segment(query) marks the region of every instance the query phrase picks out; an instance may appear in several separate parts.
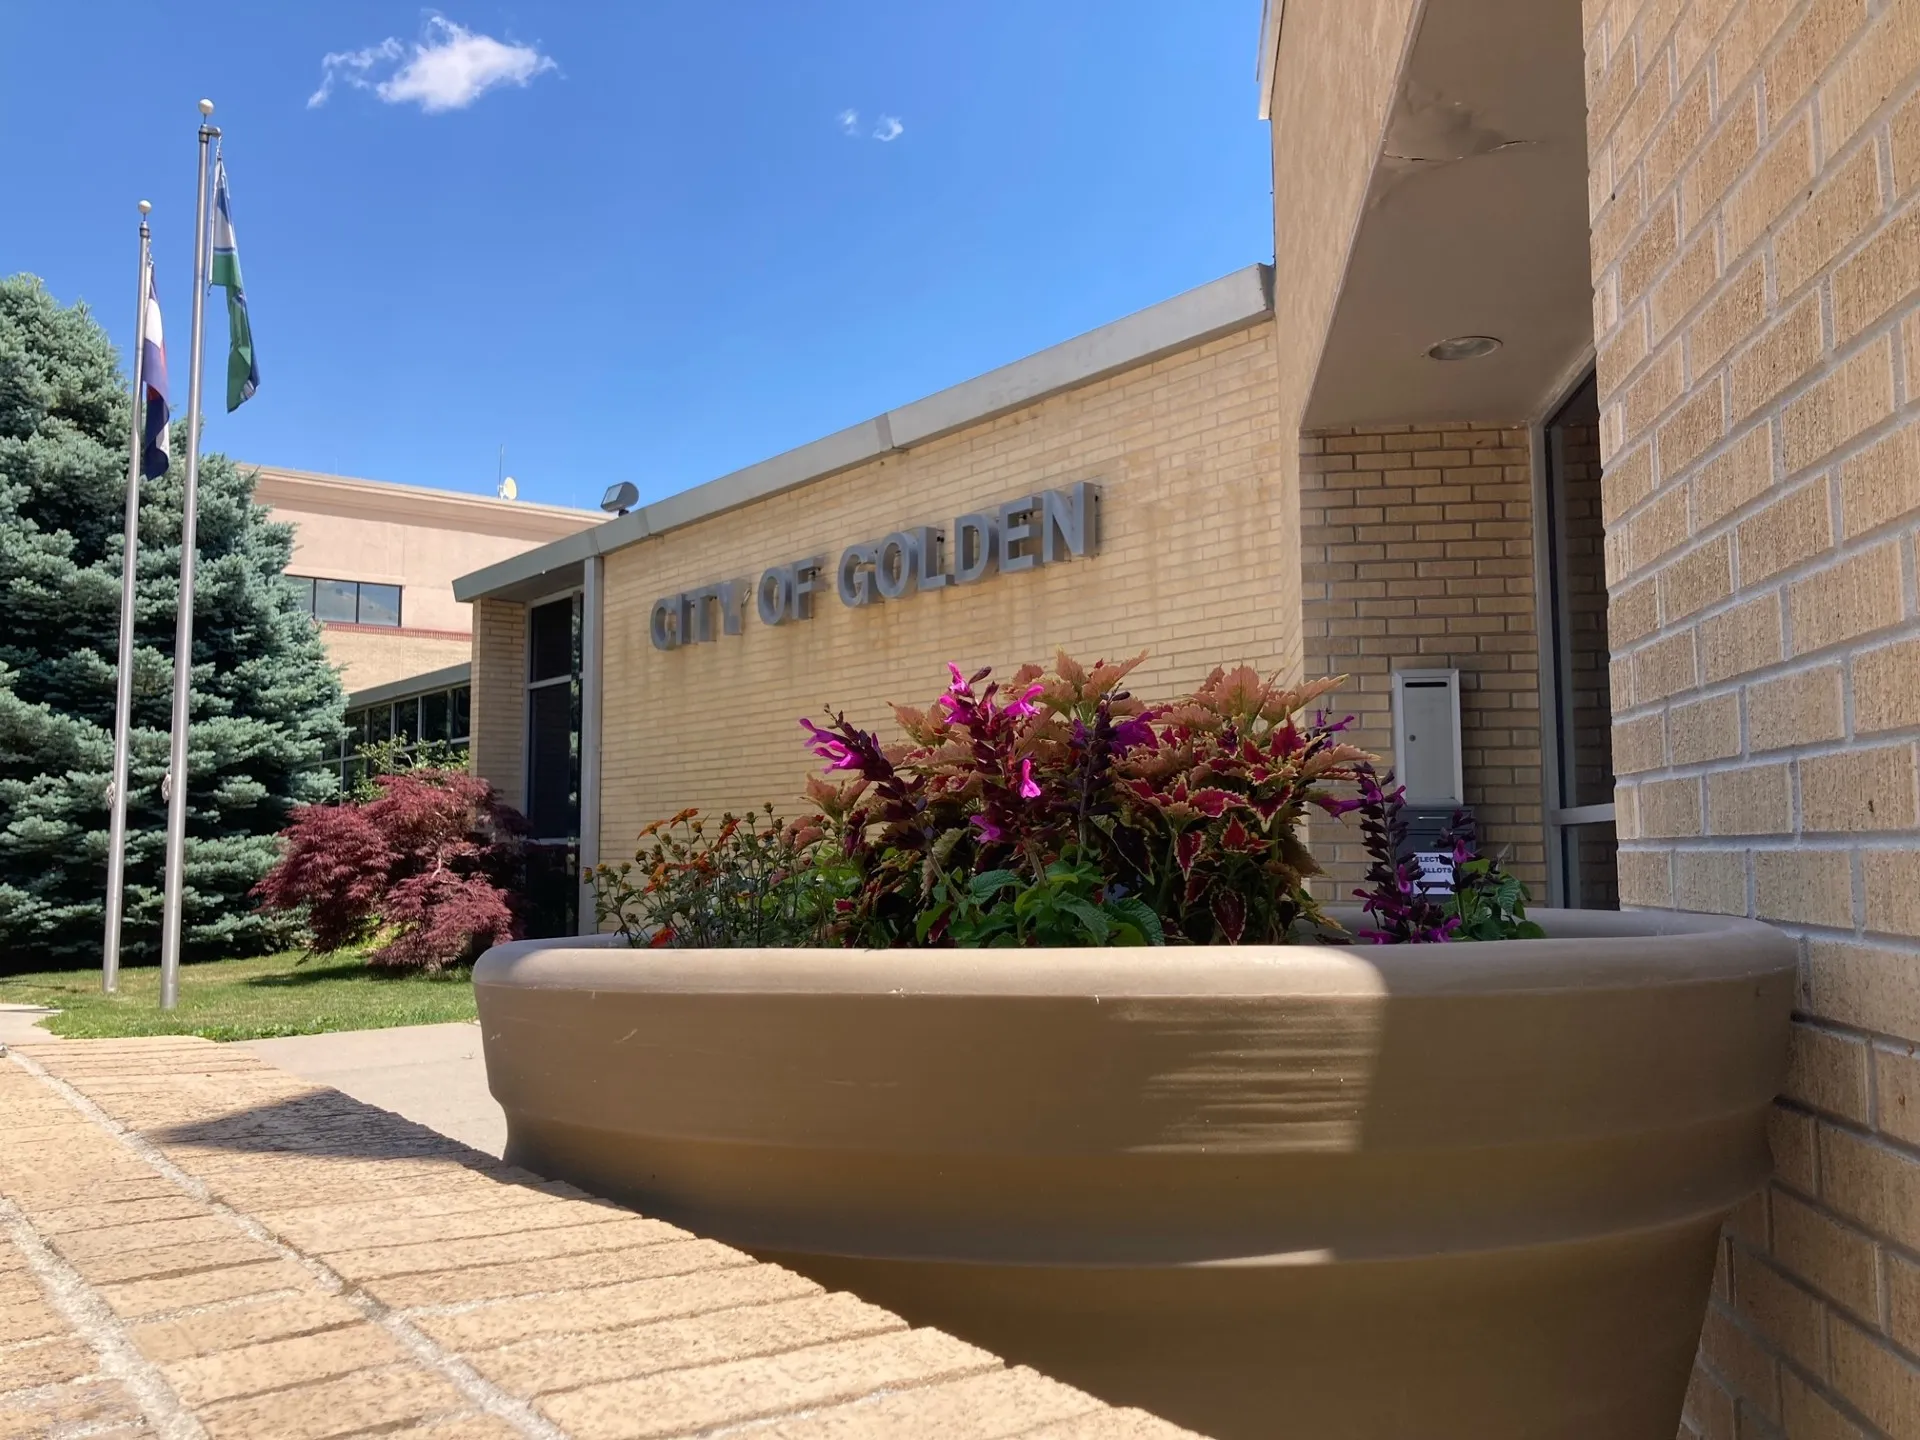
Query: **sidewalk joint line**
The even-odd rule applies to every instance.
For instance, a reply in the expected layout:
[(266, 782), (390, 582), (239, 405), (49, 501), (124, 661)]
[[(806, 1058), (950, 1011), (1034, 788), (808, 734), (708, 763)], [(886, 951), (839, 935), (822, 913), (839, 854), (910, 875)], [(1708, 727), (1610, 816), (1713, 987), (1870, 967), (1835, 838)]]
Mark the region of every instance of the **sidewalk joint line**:
[(167, 1383), (158, 1368), (139, 1353), (103, 1299), (68, 1262), (52, 1249), (13, 1200), (0, 1194), (0, 1227), (25, 1259), (52, 1305), (67, 1321), (76, 1336), (95, 1353), (102, 1373), (124, 1385), (143, 1415), (164, 1440), (205, 1440), (205, 1429)]
[[(530, 1401), (519, 1400), (491, 1382), (460, 1357), (447, 1352), (403, 1316), (349, 1282), (329, 1266), (291, 1246), (257, 1220), (216, 1197), (206, 1184), (176, 1164), (142, 1135), (113, 1118), (74, 1085), (51, 1072), (31, 1058), (14, 1049), (6, 1057), (53, 1090), (90, 1121), (105, 1130), (157, 1172), (260, 1243), (307, 1270), (328, 1292), (337, 1294), (391, 1334), (416, 1359), (450, 1383), (484, 1413), (511, 1425), (534, 1440), (568, 1440), (567, 1433), (538, 1413)], [(168, 1440), (187, 1440), (205, 1433), (189, 1414), (193, 1430), (168, 1434)], [(110, 1323), (117, 1325), (101, 1300), (88, 1287), (86, 1295)], [(253, 1064), (235, 1069), (272, 1069), (252, 1056)], [(64, 1265), (43, 1244), (42, 1250), (55, 1264)], [(131, 1343), (121, 1337), (119, 1343), (132, 1353)], [(85, 1286), (74, 1271), (74, 1282)], [(0, 1205), (11, 1205), (1, 1196)]]

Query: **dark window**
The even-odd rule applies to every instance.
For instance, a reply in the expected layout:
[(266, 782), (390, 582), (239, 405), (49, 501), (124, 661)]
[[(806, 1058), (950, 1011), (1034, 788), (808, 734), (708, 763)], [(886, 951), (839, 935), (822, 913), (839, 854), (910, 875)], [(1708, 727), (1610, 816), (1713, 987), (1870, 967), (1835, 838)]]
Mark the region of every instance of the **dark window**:
[(574, 601), (570, 598), (534, 607), (530, 613), (530, 680), (536, 682), (564, 677), (575, 672), (578, 652)]
[[(1558, 753), (1551, 757), (1561, 811), (1607, 806), (1613, 802), (1612, 723), (1598, 408), (1596, 382), (1590, 375), (1545, 426), (1546, 569), (1551, 625), (1546, 639), (1557, 702)], [(1617, 908), (1617, 845), (1611, 820), (1569, 817), (1560, 830), (1560, 879), (1565, 905), (1577, 908)]]
[(371, 706), (367, 712), (368, 720), (366, 734), (369, 743), (380, 743), (392, 738), (392, 718), (393, 708), (391, 704)]
[(293, 591), (298, 605), (306, 612), (325, 622), (397, 627), (401, 624), (402, 586), (290, 575), (284, 575), (283, 579)]
[(318, 579), (314, 581), (315, 590), (314, 613), (319, 620), (340, 623), (355, 623), (357, 619), (358, 599), (358, 587), (356, 582), (326, 579)]
[(412, 745), (420, 739), (420, 705), (418, 699), (411, 698), (393, 703), (394, 740), (406, 745)]
[(580, 891), (577, 847), (569, 843), (547, 845), (529, 845), (525, 853), (525, 933), (528, 938), (548, 938), (576, 934)]
[(470, 686), (460, 686), (449, 692), (451, 716), (450, 725), (451, 734), (458, 739), (470, 736)]
[(421, 738), (434, 741), (445, 741), (452, 738), (452, 733), (448, 727), (449, 715), (449, 692), (436, 692), (421, 698)]
[(397, 627), (401, 624), (401, 590), (399, 586), (380, 584), (360, 583), (359, 590), (358, 624)]
[(529, 694), (529, 732), (528, 819), (536, 837), (547, 839), (573, 838), (578, 830), (578, 707), (576, 686), (562, 683), (533, 688)]

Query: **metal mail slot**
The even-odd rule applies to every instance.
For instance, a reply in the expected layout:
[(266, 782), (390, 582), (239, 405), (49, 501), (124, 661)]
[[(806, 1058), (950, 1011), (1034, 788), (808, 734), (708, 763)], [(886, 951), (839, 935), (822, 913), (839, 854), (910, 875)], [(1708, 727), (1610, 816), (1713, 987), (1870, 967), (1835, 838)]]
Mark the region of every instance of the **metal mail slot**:
[(1424, 807), (1463, 806), (1464, 788), (1458, 669), (1433, 669), (1429, 670), (1397, 670), (1392, 673), (1392, 713), (1395, 747), (1395, 770), (1409, 805)]

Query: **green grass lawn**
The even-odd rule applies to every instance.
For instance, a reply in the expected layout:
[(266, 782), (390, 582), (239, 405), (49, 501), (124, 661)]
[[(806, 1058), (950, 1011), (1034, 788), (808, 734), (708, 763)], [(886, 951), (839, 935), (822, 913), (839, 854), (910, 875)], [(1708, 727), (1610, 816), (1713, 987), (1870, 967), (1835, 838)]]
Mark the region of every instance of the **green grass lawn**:
[(98, 970), (0, 976), (0, 1002), (54, 1006), (62, 1012), (41, 1022), (51, 1033), (68, 1038), (112, 1038), (182, 1034), (229, 1041), (474, 1019), (475, 1005), (469, 972), (459, 969), (440, 976), (373, 971), (356, 952), (308, 958), (292, 953), (182, 966), (177, 1009), (160, 1011), (158, 966), (122, 970), (116, 995), (103, 994)]

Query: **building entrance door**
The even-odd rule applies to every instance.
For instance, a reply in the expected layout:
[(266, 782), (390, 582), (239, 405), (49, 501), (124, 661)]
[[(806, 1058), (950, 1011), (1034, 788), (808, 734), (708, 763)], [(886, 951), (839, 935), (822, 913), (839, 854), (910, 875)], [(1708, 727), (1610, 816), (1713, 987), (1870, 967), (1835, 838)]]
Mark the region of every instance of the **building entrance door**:
[(1591, 371), (1544, 424), (1541, 435), (1542, 482), (1539, 574), (1544, 584), (1542, 727), (1545, 764), (1549, 903), (1579, 908), (1618, 908), (1605, 565), (1597, 391)]

